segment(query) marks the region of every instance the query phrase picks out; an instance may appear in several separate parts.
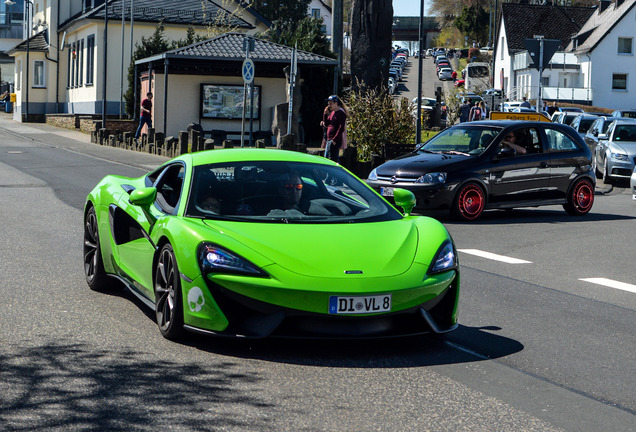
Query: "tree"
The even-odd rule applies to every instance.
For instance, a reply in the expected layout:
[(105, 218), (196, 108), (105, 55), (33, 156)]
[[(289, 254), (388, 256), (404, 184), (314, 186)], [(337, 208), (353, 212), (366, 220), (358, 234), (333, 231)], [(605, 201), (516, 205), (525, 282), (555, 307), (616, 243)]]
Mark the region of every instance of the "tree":
[(287, 29), (293, 31), (301, 20), (306, 17), (310, 0), (254, 0), (252, 7), (269, 20), (280, 29)]
[(455, 19), (455, 26), (466, 36), (471, 40), (482, 42), (486, 42), (488, 38), (489, 20), (489, 14), (480, 6), (476, 6), (472, 6), (463, 8), (460, 16)]

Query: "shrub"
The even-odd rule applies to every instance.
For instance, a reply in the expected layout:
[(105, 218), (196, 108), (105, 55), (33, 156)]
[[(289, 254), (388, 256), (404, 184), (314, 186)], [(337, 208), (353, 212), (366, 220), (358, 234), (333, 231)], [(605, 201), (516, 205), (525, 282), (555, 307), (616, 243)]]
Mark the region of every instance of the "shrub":
[(361, 87), (361, 91), (351, 92), (346, 100), (349, 107), (349, 117), (347, 123), (347, 130), (348, 142), (357, 148), (358, 157), (359, 161), (370, 161), (372, 154), (383, 155), (383, 144), (414, 143), (415, 137), (415, 121), (412, 111), (412, 104), (405, 98), (396, 100), (384, 90), (379, 91)]

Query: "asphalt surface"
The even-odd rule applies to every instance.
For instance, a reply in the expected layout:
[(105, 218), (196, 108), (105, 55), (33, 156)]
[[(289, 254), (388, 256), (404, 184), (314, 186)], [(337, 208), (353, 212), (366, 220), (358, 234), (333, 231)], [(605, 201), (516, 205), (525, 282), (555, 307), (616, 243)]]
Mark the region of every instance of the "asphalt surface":
[[(0, 116), (0, 277), (0, 330), (0, 430), (270, 430), (557, 431), (627, 431), (636, 429), (635, 361), (636, 303), (634, 292), (599, 287), (580, 279), (603, 276), (628, 283), (636, 280), (633, 258), (635, 204), (626, 188), (618, 187), (597, 196), (593, 212), (585, 218), (571, 218), (559, 207), (487, 212), (479, 223), (465, 224), (443, 220), (460, 250), (462, 273), (459, 329), (444, 338), (430, 336), (383, 341), (334, 342), (308, 341), (241, 341), (191, 337), (178, 344), (161, 337), (151, 314), (116, 284), (105, 294), (88, 290), (82, 271), (82, 207), (87, 192), (106, 174), (138, 176), (161, 163), (165, 158), (91, 144), (87, 136), (42, 125), (23, 125)], [(472, 248), (525, 260), (525, 264), (508, 264), (463, 252)]]

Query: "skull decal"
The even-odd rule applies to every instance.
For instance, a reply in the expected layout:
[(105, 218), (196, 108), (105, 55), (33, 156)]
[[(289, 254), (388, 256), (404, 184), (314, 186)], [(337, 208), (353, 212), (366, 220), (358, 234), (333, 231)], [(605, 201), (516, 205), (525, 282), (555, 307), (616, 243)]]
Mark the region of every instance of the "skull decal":
[(188, 293), (188, 304), (192, 312), (199, 312), (202, 308), (205, 302), (202, 290), (198, 287), (193, 287)]

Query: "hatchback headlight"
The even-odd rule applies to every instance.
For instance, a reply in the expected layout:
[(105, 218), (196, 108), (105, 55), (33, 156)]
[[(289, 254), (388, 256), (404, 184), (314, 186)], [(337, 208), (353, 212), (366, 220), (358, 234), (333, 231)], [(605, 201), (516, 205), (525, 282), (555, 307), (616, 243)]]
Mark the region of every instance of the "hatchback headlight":
[(208, 243), (204, 243), (199, 246), (198, 253), (199, 264), (204, 275), (210, 273), (225, 273), (242, 274), (254, 276), (259, 276), (263, 277), (268, 275), (264, 271), (249, 261), (233, 253), (214, 244)]
[(620, 161), (629, 161), (629, 158), (627, 154), (619, 153), (611, 153), (611, 158)]
[(446, 241), (440, 248), (432, 261), (431, 266), (428, 272), (429, 274), (433, 274), (443, 272), (457, 268), (457, 254), (453, 244), (451, 241)]
[(446, 172), (431, 172), (433, 173), (428, 173), (420, 177), (416, 181), (416, 183), (423, 184), (443, 184), (446, 182), (447, 174)]

